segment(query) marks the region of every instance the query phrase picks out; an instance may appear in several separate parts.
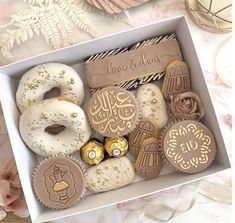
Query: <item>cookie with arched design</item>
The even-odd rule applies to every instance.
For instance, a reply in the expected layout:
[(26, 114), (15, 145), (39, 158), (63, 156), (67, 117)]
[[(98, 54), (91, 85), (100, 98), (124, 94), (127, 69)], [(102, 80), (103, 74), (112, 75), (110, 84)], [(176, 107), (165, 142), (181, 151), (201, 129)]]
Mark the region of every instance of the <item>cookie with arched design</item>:
[(136, 158), (137, 158), (140, 149), (142, 144), (145, 139), (153, 137), (157, 138), (158, 136), (159, 130), (157, 126), (154, 122), (154, 120), (148, 119), (142, 119), (141, 121), (135, 129), (135, 130), (130, 133), (128, 138), (129, 140), (129, 150), (132, 155)]
[(166, 74), (163, 81), (162, 90), (163, 95), (166, 100), (169, 100), (171, 96), (176, 94), (188, 91), (191, 91), (191, 87), (189, 70), (187, 65), (185, 62), (178, 60), (173, 60), (166, 68)]
[(145, 140), (143, 142), (136, 161), (135, 163), (135, 167), (136, 173), (144, 178), (144, 179), (149, 180), (154, 178), (158, 176), (162, 167), (162, 159), (160, 149), (160, 144), (156, 138), (152, 137)]

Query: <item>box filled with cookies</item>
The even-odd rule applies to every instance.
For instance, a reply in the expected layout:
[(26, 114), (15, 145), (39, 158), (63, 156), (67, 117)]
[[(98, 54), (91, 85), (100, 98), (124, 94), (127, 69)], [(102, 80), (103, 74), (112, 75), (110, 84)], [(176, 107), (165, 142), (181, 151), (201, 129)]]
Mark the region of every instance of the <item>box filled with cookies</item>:
[(146, 195), (174, 186), (190, 182), (217, 173), (230, 167), (226, 150), (217, 120), (185, 17), (181, 16), (101, 38), (11, 64), (0, 68), (0, 97), (12, 147), (29, 210), (32, 222), (43, 222), (92, 210)]

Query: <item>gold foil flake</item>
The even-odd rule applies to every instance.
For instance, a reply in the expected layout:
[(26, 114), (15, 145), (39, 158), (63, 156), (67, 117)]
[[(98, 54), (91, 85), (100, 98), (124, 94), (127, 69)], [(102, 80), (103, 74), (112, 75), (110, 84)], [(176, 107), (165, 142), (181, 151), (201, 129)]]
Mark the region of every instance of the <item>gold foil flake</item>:
[(41, 115), (41, 119), (48, 119), (49, 117), (47, 114), (43, 113)]
[(77, 113), (75, 112), (70, 115), (74, 118), (77, 117)]

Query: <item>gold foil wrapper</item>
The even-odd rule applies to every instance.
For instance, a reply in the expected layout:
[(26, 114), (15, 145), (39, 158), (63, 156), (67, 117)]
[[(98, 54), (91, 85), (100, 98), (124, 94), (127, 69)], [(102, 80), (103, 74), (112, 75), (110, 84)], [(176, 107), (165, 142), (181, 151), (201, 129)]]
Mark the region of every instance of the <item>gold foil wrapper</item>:
[(105, 149), (111, 158), (112, 157), (120, 157), (125, 155), (128, 151), (128, 141), (123, 137), (114, 137), (112, 138), (106, 138), (105, 141)]
[(84, 163), (89, 164), (87, 165), (92, 165), (100, 163), (104, 158), (104, 148), (102, 144), (94, 140), (92, 140), (88, 142), (81, 148), (81, 157)]

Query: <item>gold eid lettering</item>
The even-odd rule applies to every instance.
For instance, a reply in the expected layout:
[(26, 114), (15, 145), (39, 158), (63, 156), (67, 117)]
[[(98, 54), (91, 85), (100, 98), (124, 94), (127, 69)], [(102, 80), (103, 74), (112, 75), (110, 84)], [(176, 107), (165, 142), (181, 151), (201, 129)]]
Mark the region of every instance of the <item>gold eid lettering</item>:
[(195, 141), (190, 140), (190, 141), (183, 143), (180, 144), (180, 147), (183, 153), (186, 153), (191, 151), (199, 149), (198, 148), (198, 143)]

